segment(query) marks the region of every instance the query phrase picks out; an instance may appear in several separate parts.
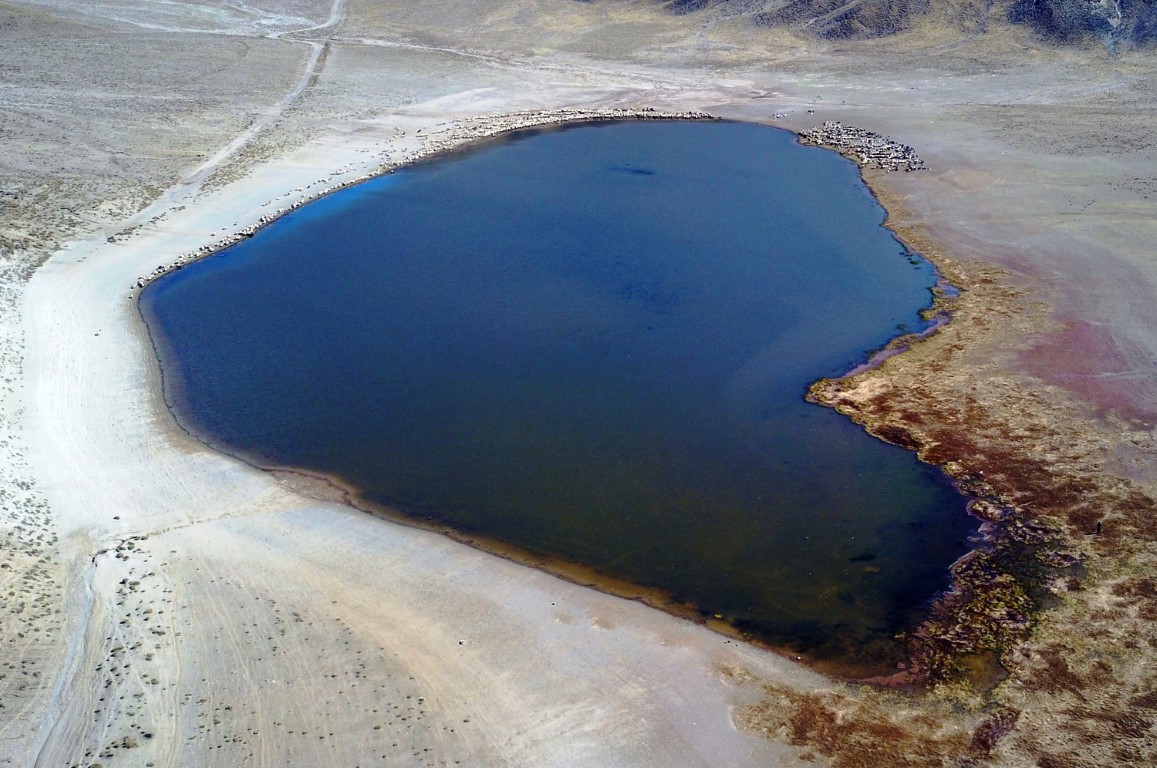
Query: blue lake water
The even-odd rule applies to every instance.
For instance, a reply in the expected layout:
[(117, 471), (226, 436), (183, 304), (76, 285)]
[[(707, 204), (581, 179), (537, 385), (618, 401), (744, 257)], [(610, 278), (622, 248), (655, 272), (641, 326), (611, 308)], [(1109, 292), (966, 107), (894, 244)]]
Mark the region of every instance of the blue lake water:
[(882, 227), (884, 214), (850, 163), (830, 152), (796, 145), (793, 134), (761, 126), (726, 122), (638, 122), (525, 133), (374, 180), (305, 206), (229, 250), (160, 279), (140, 299), (165, 373), (166, 395), (180, 421), (209, 443), (262, 466), (302, 468), (332, 476), (357, 490), (362, 501), (660, 590), (708, 615), (715, 613), (762, 640), (856, 671), (886, 671), (899, 658), (894, 636), (918, 619), (922, 605), (947, 583), (947, 566), (965, 551), (970, 524), (961, 498), (940, 476), (909, 453), (869, 437), (844, 417), (803, 400), (809, 382), (848, 370), (903, 329), (917, 329), (937, 275)]

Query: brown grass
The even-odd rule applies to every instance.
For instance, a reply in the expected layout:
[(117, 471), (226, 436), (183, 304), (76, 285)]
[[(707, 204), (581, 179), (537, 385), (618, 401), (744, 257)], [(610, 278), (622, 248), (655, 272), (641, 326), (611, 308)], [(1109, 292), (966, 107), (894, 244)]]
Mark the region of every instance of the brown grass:
[[(935, 255), (932, 246), (904, 235), (908, 242), (932, 257), (948, 280), (965, 289), (959, 298), (940, 298), (938, 309), (953, 313), (953, 321), (936, 335), (853, 379), (818, 381), (809, 397), (840, 411), (882, 439), (917, 452), (922, 460), (942, 467), (964, 492), (983, 501), (976, 513), (987, 522), (985, 550), (953, 567), (954, 588), (940, 598), (928, 622), (909, 633), (912, 671), (929, 682), (929, 693), (910, 696), (901, 707), (878, 692), (804, 694), (768, 689), (766, 703), (748, 713), (746, 722), (840, 768), (859, 766), (1037, 765), (1046, 768), (1157, 764), (1157, 696), (1151, 659), (1157, 636), (1157, 499), (1117, 467), (1122, 420), (1074, 399), (1069, 393), (1017, 369), (1017, 355), (1055, 328), (1047, 310), (998, 270), (980, 263), (959, 263)], [(970, 679), (974, 659), (999, 657), (1007, 676)], [(977, 723), (945, 708), (932, 694), (959, 702), (964, 708), (988, 713)]]
[(740, 720), (748, 728), (785, 741), (798, 749), (804, 759), (827, 758), (834, 768), (878, 768), (882, 766), (908, 766), (912, 768), (939, 768), (956, 765), (968, 754), (974, 738), (965, 728), (958, 726), (944, 727), (942, 718), (926, 711), (926, 707), (899, 695), (862, 691), (857, 695), (836, 691), (814, 693), (767, 686), (765, 700), (741, 712)]

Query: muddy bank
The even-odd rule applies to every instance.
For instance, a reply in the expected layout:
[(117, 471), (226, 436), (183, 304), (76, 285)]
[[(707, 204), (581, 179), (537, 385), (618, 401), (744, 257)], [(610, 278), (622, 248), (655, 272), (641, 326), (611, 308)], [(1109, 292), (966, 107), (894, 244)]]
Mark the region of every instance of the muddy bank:
[[(922, 460), (940, 466), (974, 500), (969, 510), (983, 522), (984, 543), (953, 567), (954, 587), (937, 601), (931, 618), (905, 638), (912, 660), (892, 677), (875, 681), (887, 685), (923, 684), (935, 698), (947, 698), (989, 715), (967, 743), (940, 745), (949, 754), (979, 759), (996, 758), (1005, 750), (1048, 757), (1054, 747), (1041, 734), (1044, 723), (1064, 725), (1066, 750), (1080, 751), (1098, 765), (1120, 760), (1137, 765), (1152, 757), (1152, 745), (1141, 737), (1157, 714), (1143, 659), (1156, 647), (1157, 591), (1145, 565), (1157, 559), (1157, 501), (1125, 471), (1130, 457), (1153, 446), (1146, 424), (1079, 399), (1007, 363), (1063, 327), (1047, 303), (1016, 274), (988, 263), (954, 259), (919, 227), (904, 226), (904, 202), (891, 197), (879, 173), (867, 178), (890, 213), (889, 225), (911, 246), (932, 260), (960, 295), (938, 297), (934, 309), (952, 318), (931, 337), (896, 340), (908, 348), (853, 376), (816, 382), (808, 397), (850, 417), (878, 438), (914, 450)], [(865, 723), (879, 720), (879, 702), (864, 694), (852, 700), (794, 702), (796, 719), (854, 703)], [(812, 749), (820, 731), (804, 729), (794, 743)], [(846, 755), (842, 747), (823, 754)]]

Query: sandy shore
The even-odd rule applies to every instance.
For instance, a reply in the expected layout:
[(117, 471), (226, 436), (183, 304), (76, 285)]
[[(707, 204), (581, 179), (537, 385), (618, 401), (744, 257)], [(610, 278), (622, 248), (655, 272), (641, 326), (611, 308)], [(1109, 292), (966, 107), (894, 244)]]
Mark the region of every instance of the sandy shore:
[[(129, 289), (165, 253), (186, 253), (202, 234), (250, 224), (233, 212), (261, 216), (269, 189), (290, 189), (305, 197), (330, 170), (340, 146), (328, 145), (296, 154), (291, 164), (273, 164), (111, 245), (102, 238), (75, 243), (40, 268), (25, 293), (26, 373), (31, 400), (27, 428), (40, 481), (74, 568), (65, 589), (77, 599), (65, 624), (70, 668), (55, 695), (33, 746), (39, 763), (49, 765), (89, 760), (237, 766), (254, 754), (264, 763), (317, 764), (378, 757), (401, 764), (651, 765), (698, 764), (759, 765), (787, 758), (782, 748), (736, 728), (728, 713), (759, 698), (756, 680), (775, 679), (812, 687), (823, 680), (783, 660), (634, 603), (591, 592), (430, 534), (387, 523), (341, 506), (313, 502), (280, 486), (275, 478), (203, 449), (173, 426), (158, 393), (156, 365)], [(393, 152), (418, 151), (399, 134)]]
[[(1145, 57), (1040, 49), (1026, 35), (950, 41), (919, 30), (897, 42), (833, 48), (724, 24), (695, 29), (679, 18), (628, 5), (528, 3), (513, 14), (499, 1), (466, 8), (297, 0), (276, 13), (257, 4), (2, 5), (12, 88), (0, 94), (9, 113), (0, 199), (0, 477), (5, 499), (0, 527), (0, 765), (790, 765), (817, 759), (835, 765), (957, 765), (962, 758), (1008, 766), (1145, 764), (1155, 758), (1152, 671), (1157, 643), (1154, 425), (1157, 420), (1157, 268), (1150, 248), (1157, 228), (1151, 63)], [(921, 698), (847, 689), (784, 660), (632, 602), (611, 598), (428, 534), (300, 495), (274, 477), (208, 451), (175, 428), (162, 403), (155, 364), (131, 295), (138, 279), (331, 185), (422, 152), (451, 126), (488, 131), (486, 116), (539, 110), (629, 108), (705, 111), (804, 130), (834, 119), (894, 138), (918, 152), (929, 171), (867, 175), (897, 230), (966, 288), (945, 330), (833, 392), (831, 402), (881, 435), (917, 449), (992, 501), (995, 518), (1047, 528), (1051, 549), (1082, 560), (1084, 572), (1048, 582), (1052, 609), (1033, 615), (1031, 630), (978, 635), (981, 672), (1000, 661), (1008, 677), (991, 691), (956, 682)], [(964, 616), (988, 617), (1002, 607), (963, 595)], [(947, 643), (970, 632), (961, 625), (942, 627)], [(159, 64), (145, 73), (130, 65), (144, 55)]]
[[(623, 120), (716, 120), (716, 116), (700, 111), (660, 111), (650, 108), (611, 107), (537, 110), (485, 115), (472, 119), (440, 123), (434, 126), (417, 128), (411, 142), (398, 141), (392, 153), (390, 149), (380, 151), (378, 164), (355, 176), (350, 176), (351, 166), (336, 169), (319, 178), (260, 203), (259, 207), (266, 211), (249, 224), (240, 219), (222, 228), (226, 230), (219, 239), (182, 254), (142, 275), (131, 286), (132, 290), (140, 290), (156, 279), (200, 259), (210, 256), (252, 236), (264, 226), (310, 202), (376, 177), (388, 174), (407, 166), (430, 161), (505, 134), (535, 129)], [(399, 130), (395, 136), (401, 140), (408, 134)], [(105, 242), (116, 242), (119, 236), (113, 235)]]

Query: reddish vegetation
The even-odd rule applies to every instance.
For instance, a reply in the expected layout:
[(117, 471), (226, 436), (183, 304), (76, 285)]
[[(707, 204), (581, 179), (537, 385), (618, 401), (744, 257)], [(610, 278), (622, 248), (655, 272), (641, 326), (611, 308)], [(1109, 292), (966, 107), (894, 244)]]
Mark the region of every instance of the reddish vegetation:
[(966, 730), (958, 728), (943, 729), (941, 720), (932, 714), (912, 710), (900, 699), (859, 699), (832, 692), (803, 693), (784, 688), (765, 687), (767, 698), (758, 705), (748, 709), (741, 716), (748, 726), (800, 748), (803, 760), (827, 758), (833, 768), (878, 768), (882, 766), (905, 766), (913, 768), (938, 768), (949, 764), (969, 750), (970, 737)]
[(1018, 291), (998, 282), (982, 265), (954, 265), (958, 279), (975, 287), (959, 299), (940, 299), (937, 310), (953, 312), (956, 320), (932, 340), (915, 344), (909, 353), (887, 361), (878, 369), (849, 379), (827, 380), (814, 384), (809, 397), (845, 413), (881, 439), (916, 451), (922, 460), (943, 467), (964, 492), (980, 500), (972, 509), (984, 522), (985, 548), (953, 566), (954, 588), (939, 600), (930, 619), (908, 636), (911, 658), (907, 679), (921, 681), (952, 679), (968, 671), (956, 660), (964, 656), (1007, 649), (1029, 632), (1033, 602), (1028, 595), (1042, 592), (1044, 581), (1078, 562), (1078, 549), (1119, 545), (1121, 537), (1142, 535), (1157, 542), (1157, 503), (1125, 480), (1109, 480), (1071, 434), (1073, 417), (1039, 393), (1011, 379), (980, 386), (967, 358), (979, 339), (992, 335), (991, 318), (1000, 316), (1005, 306), (1023, 303)]
[[(1058, 328), (1045, 306), (1034, 302), (994, 267), (934, 259), (949, 281), (965, 289), (958, 298), (941, 297), (935, 310), (952, 313), (953, 321), (927, 340), (903, 340), (911, 349), (851, 378), (817, 382), (808, 397), (842, 412), (882, 439), (917, 452), (922, 460), (940, 466), (974, 502), (971, 508), (985, 539), (978, 550), (953, 566), (953, 588), (938, 600), (928, 620), (905, 637), (911, 661), (883, 683), (921, 683), (986, 714), (969, 729), (929, 697), (917, 694), (902, 699), (912, 710), (930, 714), (897, 719), (894, 695), (868, 690), (803, 694), (768, 688), (768, 704), (749, 713), (753, 726), (779, 735), (801, 749), (802, 756), (824, 756), (835, 766), (884, 765), (942, 766), (995, 765), (1079, 766), (1157, 764), (1157, 697), (1148, 660), (1157, 646), (1157, 500), (1129, 478), (1125, 461), (1147, 461), (1155, 447), (1147, 429), (1128, 429), (1127, 390), (1097, 374), (1100, 366), (1120, 363), (1108, 335), (1075, 324)], [(1036, 375), (1070, 366), (1070, 373), (1046, 381)], [(913, 243), (929, 254), (931, 244)]]
[(1083, 322), (1068, 322), (1062, 330), (1047, 335), (1034, 346), (1023, 353), (1022, 358), (1029, 372), (1045, 381), (1061, 386), (1102, 410), (1151, 424), (1157, 423), (1157, 411), (1144, 405), (1152, 394), (1144, 390), (1144, 381), (1130, 379), (1131, 367), (1125, 355), (1118, 347), (1110, 330)]
[(999, 741), (1012, 730), (1020, 715), (1019, 711), (1008, 709), (1001, 709), (986, 717), (974, 731), (967, 750), (968, 755), (974, 759), (990, 756)]

